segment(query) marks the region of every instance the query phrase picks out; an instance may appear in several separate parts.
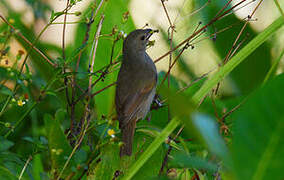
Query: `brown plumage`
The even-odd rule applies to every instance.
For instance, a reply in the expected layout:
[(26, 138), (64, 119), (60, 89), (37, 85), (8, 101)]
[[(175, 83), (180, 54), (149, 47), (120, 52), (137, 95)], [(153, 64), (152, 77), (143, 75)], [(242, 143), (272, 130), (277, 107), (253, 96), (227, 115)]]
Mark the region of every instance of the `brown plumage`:
[(122, 140), (124, 143), (120, 150), (120, 156), (128, 155), (129, 157), (132, 153), (132, 148), (133, 140), (136, 124), (139, 119), (143, 119), (147, 114), (149, 110), (154, 97), (156, 88), (157, 80), (157, 73), (155, 65), (151, 59), (146, 52), (146, 46), (150, 37), (154, 32), (150, 29), (139, 29), (132, 32), (128, 35), (124, 41), (123, 46), (123, 59), (120, 71), (119, 72), (117, 81), (115, 101), (117, 114), (118, 114), (119, 126), (121, 130), (122, 136)]

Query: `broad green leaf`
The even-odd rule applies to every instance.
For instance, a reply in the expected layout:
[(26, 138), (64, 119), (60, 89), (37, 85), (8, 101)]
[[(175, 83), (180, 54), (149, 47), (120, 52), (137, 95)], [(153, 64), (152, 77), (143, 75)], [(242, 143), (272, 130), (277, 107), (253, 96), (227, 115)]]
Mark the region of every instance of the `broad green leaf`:
[[(88, 44), (87, 50), (83, 53), (81, 61), (82, 65), (84, 65), (84, 71), (87, 72), (87, 70), (89, 59), (89, 54), (91, 50), (91, 45), (93, 41), (95, 33), (97, 29), (97, 25), (102, 14), (105, 15), (105, 18), (102, 25), (101, 34), (108, 34), (112, 33), (112, 29), (117, 25), (118, 30), (127, 33), (129, 33), (135, 29), (135, 27), (131, 17), (131, 15), (126, 23), (122, 23), (123, 14), (128, 11), (128, 1), (124, 0), (114, 0), (109, 1), (105, 1), (101, 9), (97, 15), (91, 29), (90, 34), (90, 38)], [(96, 55), (94, 69), (96, 71), (104, 67), (110, 63), (110, 59), (113, 42), (114, 37), (100, 37), (99, 40)], [(109, 88), (95, 96), (96, 112), (99, 117), (110, 114), (113, 110), (114, 104), (114, 98), (115, 86)], [(97, 91), (112, 83), (116, 81), (118, 71), (115, 71), (105, 76), (104, 82), (100, 82), (95, 86), (94, 91)], [(76, 36), (76, 42), (83, 42), (83, 38), (82, 34), (85, 34), (86, 26), (85, 24), (80, 24), (77, 29)], [(122, 51), (122, 40), (119, 40), (115, 45), (113, 58), (117, 57)], [(88, 8), (86, 12), (91, 12)], [(95, 80), (98, 77), (93, 76)], [(78, 45), (75, 49), (78, 49)]]
[(209, 150), (211, 152), (216, 155), (222, 160), (223, 160), (226, 166), (231, 165), (231, 160), (230, 155), (224, 141), (219, 133), (219, 130), (215, 121), (208, 116), (206, 115), (198, 114), (194, 114), (192, 118), (193, 118), (193, 124), (197, 131), (200, 135), (201, 140), (205, 143)]
[[(140, 169), (137, 173), (133, 178), (134, 179), (140, 180), (149, 179), (153, 177), (158, 174), (161, 167), (161, 163), (163, 160), (166, 153), (166, 149), (162, 146), (161, 145), (158, 149), (148, 160)], [(132, 164), (136, 162), (137, 158), (139, 158), (148, 147), (154, 139), (155, 138), (151, 137), (144, 133), (138, 132), (136, 131), (135, 135), (136, 137), (135, 148), (134, 148), (136, 153), (134, 154), (134, 158), (132, 162)], [(158, 135), (159, 137), (160, 133), (160, 132), (156, 132)]]
[(137, 160), (129, 169), (127, 173), (122, 179), (125, 180), (131, 179), (142, 167), (150, 158), (159, 147), (176, 127), (180, 124), (180, 120), (177, 118), (173, 118), (169, 123), (167, 127), (163, 129), (163, 130), (159, 136), (153, 141), (143, 153)]
[(9, 170), (9, 169), (1, 165), (0, 166), (0, 179), (11, 180), (17, 180), (18, 179), (17, 176), (13, 175)]
[(0, 153), (2, 151), (6, 151), (7, 150), (14, 145), (14, 142), (8, 140), (1, 136), (0, 137), (0, 143), (1, 141), (0, 146)]
[(1, 67), (0, 68), (0, 81), (5, 80), (3, 79), (8, 79), (9, 78), (7, 68)]
[(234, 121), (234, 133), (232, 149), (236, 176), (242, 180), (267, 180), (265, 179), (282, 180), (284, 177), (283, 173), (284, 151), (284, 145), (283, 141), (284, 135), (284, 113), (283, 109), (284, 105), (284, 96), (283, 92), (284, 86), (284, 74), (282, 74), (271, 81), (268, 81), (266, 85), (254, 92), (243, 106), (233, 115)]
[[(19, 176), (25, 164), (25, 161), (28, 158), (19, 157), (19, 155), (14, 153), (8, 152), (0, 152), (0, 178), (4, 180), (8, 179), (14, 179), (12, 180), (18, 179)], [(27, 166), (27, 167), (22, 179), (26, 180), (27, 178), (28, 180), (28, 176), (32, 177), (30, 171), (30, 166)], [(22, 158), (25, 159), (25, 160), (22, 160)]]
[(278, 58), (274, 60), (272, 65), (263, 82), (264, 85), (268, 79), (270, 79), (274, 76), (277, 69), (278, 65), (281, 60), (282, 56), (283, 58), (284, 53), (284, 49), (283, 49), (279, 56), (280, 57), (276, 57)]
[(10, 89), (5, 86), (0, 84), (0, 93), (5, 95), (9, 95), (12, 96), (13, 94), (13, 93)]
[(90, 173), (89, 178), (95, 180), (104, 180), (113, 179), (114, 175), (117, 170), (120, 170), (120, 163), (119, 165), (120, 160), (118, 146), (113, 144), (108, 144), (101, 148), (103, 153), (101, 154), (100, 161), (96, 167), (90, 169), (94, 169)]
[(32, 162), (32, 166), (33, 176), (35, 180), (41, 180), (41, 173), (45, 172), (44, 171), (44, 167), (43, 163), (41, 159), (41, 155), (39, 154), (35, 154), (37, 155), (34, 155)]
[[(102, 34), (107, 34), (111, 33), (113, 26), (117, 25), (119, 29), (125, 32), (125, 33), (129, 33), (135, 29), (135, 27), (131, 17), (130, 16), (126, 24), (121, 24), (123, 12), (124, 13), (128, 11), (128, 2), (124, 0), (118, 0), (114, 1), (108, 1), (106, 8), (104, 13), (106, 17), (102, 27)], [(109, 114), (113, 110), (114, 94), (115, 89), (114, 86), (99, 94), (95, 97), (96, 101), (97, 112), (99, 116), (105, 114)], [(96, 62), (95, 65), (97, 69), (98, 69), (110, 63), (110, 59), (112, 44), (112, 40), (106, 39), (101, 39), (99, 42), (96, 58)], [(95, 88), (95, 90), (99, 90), (107, 85), (112, 83), (116, 81), (116, 78), (118, 71), (116, 71), (106, 76), (107, 77), (105, 81), (98, 84)], [(115, 45), (114, 58), (122, 51), (122, 39)]]
[[(66, 137), (63, 132), (57, 119), (53, 119), (51, 115), (47, 114), (45, 114), (44, 119), (46, 130), (46, 134), (48, 139), (49, 153), (50, 151), (51, 161), (51, 167), (55, 174), (59, 174), (60, 173), (62, 169), (72, 150), (72, 149), (68, 142)], [(71, 161), (65, 170), (63, 174), (66, 175), (70, 173), (72, 164), (72, 159)]]
[(216, 172), (218, 168), (219, 167), (215, 164), (211, 162), (207, 162), (210, 160), (206, 160), (199, 157), (194, 156), (190, 156), (183, 153), (175, 153), (177, 154), (173, 154), (173, 157), (171, 162), (173, 167), (178, 168), (192, 168), (200, 170), (206, 170), (211, 172), (212, 173)]

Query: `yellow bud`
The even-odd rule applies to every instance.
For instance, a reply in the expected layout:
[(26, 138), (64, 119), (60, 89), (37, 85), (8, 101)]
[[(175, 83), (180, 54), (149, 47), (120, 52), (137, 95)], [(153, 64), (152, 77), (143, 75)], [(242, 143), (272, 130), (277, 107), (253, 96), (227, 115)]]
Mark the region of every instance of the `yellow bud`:
[(11, 24), (15, 23), (15, 20), (13, 19), (9, 19), (9, 23), (11, 23)]
[(115, 132), (113, 129), (109, 129), (107, 132), (109, 136), (114, 137), (116, 136), (114, 136)]
[(26, 103), (21, 100), (18, 100), (17, 102), (18, 106), (22, 106)]

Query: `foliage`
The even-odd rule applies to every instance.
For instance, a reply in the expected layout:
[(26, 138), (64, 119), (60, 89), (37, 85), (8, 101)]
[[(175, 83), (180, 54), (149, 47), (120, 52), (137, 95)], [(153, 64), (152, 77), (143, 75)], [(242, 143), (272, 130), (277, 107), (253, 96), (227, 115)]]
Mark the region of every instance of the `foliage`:
[[(204, 5), (204, 9), (199, 11), (198, 16), (188, 18), (193, 22), (204, 21), (205, 26), (190, 27), (181, 42), (170, 38), (180, 33), (178, 27), (171, 26), (167, 29), (160, 28), (160, 32), (167, 44), (169, 51), (155, 61), (165, 61), (165, 56), (171, 54), (171, 63), (167, 71), (160, 71), (156, 98), (147, 118), (150, 122), (142, 120), (137, 124), (134, 142), (134, 154), (130, 157), (119, 158), (120, 134), (114, 108), (115, 81), (122, 56), (122, 46), (125, 35), (136, 28), (129, 10), (130, 0), (105, 0), (91, 2), (82, 12), (75, 12), (71, 9), (77, 6), (82, 0), (67, 0), (66, 8), (56, 13), (46, 1), (25, 0), (26, 5), (32, 10), (34, 21), (28, 26), (22, 17), (23, 13), (15, 10), (5, 0), (0, 2), (0, 7), (7, 10), (5, 16), (1, 12), (0, 38), (0, 179), (220, 179), (283, 179), (283, 170), (284, 145), (281, 141), (284, 136), (284, 114), (282, 110), (284, 106), (284, 74), (275, 74), (284, 71), (280, 61), (284, 53), (278, 47), (277, 58), (270, 51), (277, 45), (271, 40), (284, 24), (284, 17), (279, 17), (261, 32), (257, 32), (246, 23), (253, 19), (253, 14), (243, 21), (235, 15), (230, 13), (235, 7), (226, 3), (201, 1), (184, 5), (195, 9)], [(211, 45), (215, 52), (223, 61), (215, 61), (219, 64), (212, 77), (208, 71), (201, 76), (187, 64), (188, 59), (183, 55), (185, 51), (194, 51), (198, 46), (198, 38), (203, 35), (210, 37), (214, 41)], [(56, 26), (59, 19), (66, 16), (77, 16), (81, 19), (76, 24), (74, 40), (71, 44), (64, 43), (66, 34), (62, 38), (63, 43), (59, 45), (44, 42), (41, 37), (44, 32), (48, 31), (50, 26)], [(177, 61), (178, 69), (184, 76), (173, 76), (171, 71)], [(39, 19), (47, 24), (39, 32), (34, 30)], [(229, 96), (224, 90), (224, 79), (232, 84)], [(167, 14), (167, 1), (161, 1), (161, 6)], [(282, 12), (279, 2), (275, 0), (275, 6)], [(222, 34), (217, 31), (231, 27)], [(62, 21), (63, 27), (70, 22)], [(151, 48), (155, 49), (157, 40)]]

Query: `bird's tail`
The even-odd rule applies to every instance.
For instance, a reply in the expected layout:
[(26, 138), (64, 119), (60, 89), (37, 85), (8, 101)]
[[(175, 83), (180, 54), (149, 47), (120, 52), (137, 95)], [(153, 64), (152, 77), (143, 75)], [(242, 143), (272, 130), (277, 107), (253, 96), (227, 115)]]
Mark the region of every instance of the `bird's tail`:
[(132, 147), (134, 135), (136, 125), (136, 121), (135, 119), (131, 119), (125, 126), (121, 128), (122, 136), (122, 140), (124, 144), (120, 149), (120, 157), (125, 156), (123, 155), (131, 156), (132, 152)]

